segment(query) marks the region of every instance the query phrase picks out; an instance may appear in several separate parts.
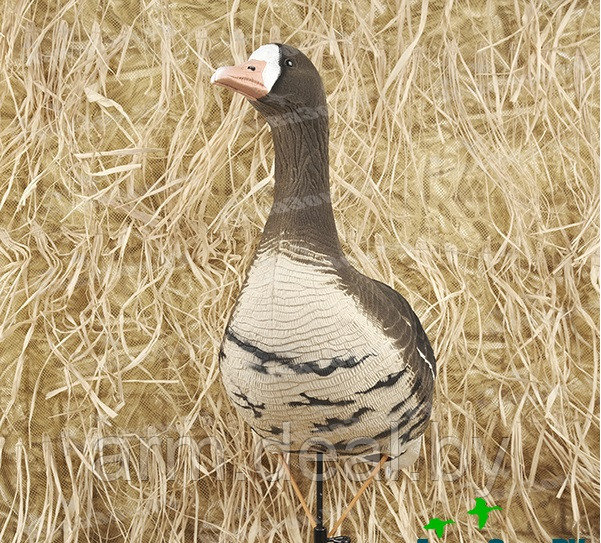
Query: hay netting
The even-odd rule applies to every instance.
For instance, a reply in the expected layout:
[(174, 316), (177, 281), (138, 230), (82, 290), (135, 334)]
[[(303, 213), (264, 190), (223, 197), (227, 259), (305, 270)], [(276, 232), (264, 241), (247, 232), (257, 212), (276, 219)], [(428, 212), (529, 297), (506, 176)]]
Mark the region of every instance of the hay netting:
[[(457, 521), (446, 529), (448, 541), (549, 541), (553, 537), (596, 537), (599, 526), (598, 402), (598, 11), (598, 2), (348, 2), (235, 1), (230, 4), (185, 1), (19, 1), (3, 3), (0, 40), (0, 541), (22, 542), (129, 541), (309, 541), (307, 522), (288, 484), (261, 478), (252, 451), (254, 439), (227, 402), (219, 381), (216, 349), (271, 203), (273, 151), (268, 129), (241, 97), (208, 85), (214, 67), (244, 60), (261, 43), (286, 40), (307, 52), (323, 74), (330, 105), (332, 194), (341, 237), (348, 256), (364, 273), (393, 285), (409, 299), (426, 326), (439, 360), (435, 409), (416, 468), (373, 485), (343, 527), (355, 542), (402, 541), (428, 536), (422, 527), (432, 516)], [(326, 484), (326, 518), (336, 517), (359, 484), (338, 475)], [(467, 513), (477, 495), (502, 506), (481, 533)], [(276, 458), (263, 454), (258, 462), (275, 471)], [(300, 483), (311, 504), (315, 489), (303, 478)]]

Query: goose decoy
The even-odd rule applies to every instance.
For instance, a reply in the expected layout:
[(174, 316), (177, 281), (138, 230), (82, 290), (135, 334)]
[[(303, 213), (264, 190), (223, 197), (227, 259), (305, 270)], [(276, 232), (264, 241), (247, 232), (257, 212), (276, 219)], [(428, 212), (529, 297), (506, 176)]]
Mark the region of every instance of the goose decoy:
[(275, 153), (274, 201), (262, 237), (228, 322), (219, 353), (221, 375), (228, 396), (246, 422), (259, 435), (290, 452), (334, 451), (338, 454), (371, 457), (376, 449), (380, 459), (397, 458), (401, 467), (411, 464), (418, 457), (420, 440), (430, 417), (436, 368), (435, 356), (419, 319), (403, 296), (387, 285), (362, 274), (346, 259), (339, 241), (330, 196), (328, 154), (329, 127), (326, 97), (319, 72), (305, 54), (290, 45), (273, 43), (259, 47), (245, 63), (217, 69), (210, 81), (243, 94), (270, 125)]

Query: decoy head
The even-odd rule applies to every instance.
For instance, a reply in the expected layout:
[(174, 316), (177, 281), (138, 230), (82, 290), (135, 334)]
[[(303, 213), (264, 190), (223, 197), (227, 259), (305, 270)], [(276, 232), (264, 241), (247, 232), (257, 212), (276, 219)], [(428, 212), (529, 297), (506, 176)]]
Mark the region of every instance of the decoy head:
[(321, 78), (316, 68), (306, 55), (294, 47), (285, 44), (271, 43), (262, 46), (252, 53), (248, 61), (234, 66), (220, 67), (211, 78), (211, 83), (227, 87), (244, 95), (257, 110), (271, 123), (285, 114), (310, 118), (323, 115), (327, 117), (326, 98)]

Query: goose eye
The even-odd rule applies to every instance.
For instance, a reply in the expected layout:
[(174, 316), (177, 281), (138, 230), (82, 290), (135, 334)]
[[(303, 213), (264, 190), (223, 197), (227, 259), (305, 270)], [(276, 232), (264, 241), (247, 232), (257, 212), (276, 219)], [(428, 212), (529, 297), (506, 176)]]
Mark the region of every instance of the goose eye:
[(287, 59), (285, 62), (286, 65), (290, 67), (293, 66), (293, 61), (291, 59)]
[(246, 69), (252, 70), (250, 71), (255, 71), (256, 67), (251, 65), (250, 65), (246, 67), (248, 68)]

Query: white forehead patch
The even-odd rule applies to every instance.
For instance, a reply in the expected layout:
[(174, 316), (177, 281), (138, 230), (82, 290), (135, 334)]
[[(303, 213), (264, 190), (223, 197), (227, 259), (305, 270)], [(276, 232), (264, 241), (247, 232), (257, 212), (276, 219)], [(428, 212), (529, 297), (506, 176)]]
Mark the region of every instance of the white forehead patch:
[(266, 65), (262, 73), (263, 83), (265, 87), (269, 92), (280, 75), (281, 71), (279, 63), (280, 61), (280, 50), (278, 45), (274, 44), (267, 44), (260, 47), (252, 53), (249, 60), (260, 60), (266, 62)]

